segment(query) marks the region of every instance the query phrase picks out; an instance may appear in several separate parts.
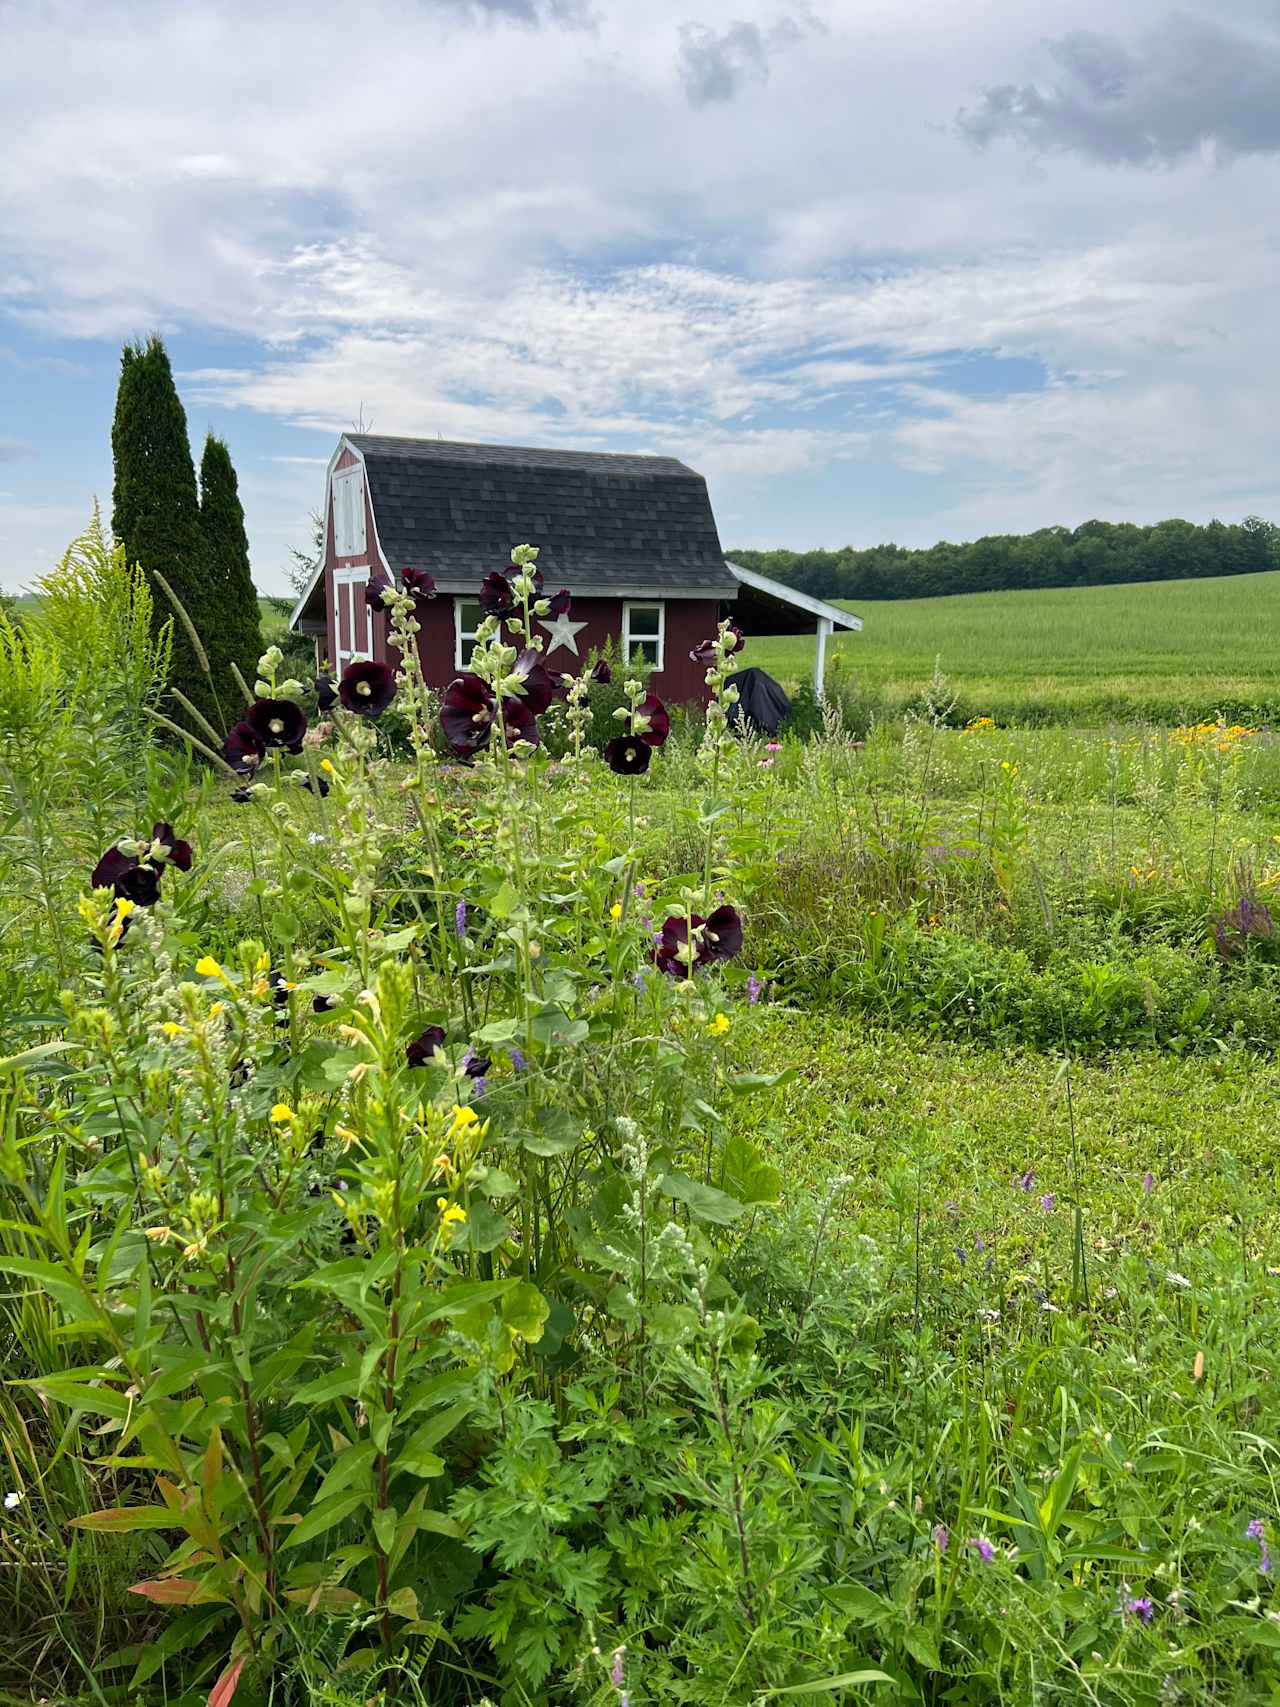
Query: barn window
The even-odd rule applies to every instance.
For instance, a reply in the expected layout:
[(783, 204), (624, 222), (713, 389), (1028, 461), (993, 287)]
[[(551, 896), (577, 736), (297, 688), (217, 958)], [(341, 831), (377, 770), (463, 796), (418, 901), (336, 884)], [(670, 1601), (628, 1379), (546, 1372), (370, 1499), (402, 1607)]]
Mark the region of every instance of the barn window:
[(455, 668), (464, 669), (468, 667), (476, 644), (476, 632), (483, 618), (484, 614), (478, 602), (471, 599), (458, 598), (454, 600), (455, 620)]
[(349, 557), (363, 555), (366, 549), (365, 512), (361, 469), (358, 465), (335, 473), (333, 482), (335, 554), (339, 557)]
[(623, 608), (622, 648), (624, 660), (630, 662), (638, 651), (647, 664), (659, 671), (663, 668), (664, 634), (664, 605), (660, 603), (645, 603), (625, 602)]

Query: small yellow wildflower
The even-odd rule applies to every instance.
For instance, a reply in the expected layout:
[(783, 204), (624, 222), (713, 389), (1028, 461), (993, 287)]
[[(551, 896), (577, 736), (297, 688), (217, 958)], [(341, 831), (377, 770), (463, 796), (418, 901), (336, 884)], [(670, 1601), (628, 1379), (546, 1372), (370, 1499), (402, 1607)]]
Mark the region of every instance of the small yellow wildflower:
[(450, 1136), (455, 1136), (468, 1128), (478, 1123), (479, 1118), (473, 1109), (469, 1106), (463, 1106), (455, 1104), (452, 1111), (452, 1116)]
[(217, 1017), (225, 1011), (225, 1004), (220, 1001), (212, 1003), (208, 1012), (208, 1016), (211, 1020)]
[(135, 908), (136, 904), (131, 900), (124, 897), (117, 897), (115, 905), (115, 916), (117, 921), (123, 921)]
[(437, 1207), (441, 1215), (442, 1224), (446, 1226), (453, 1224), (465, 1223), (467, 1219), (467, 1213), (460, 1205), (450, 1204), (446, 1198), (441, 1197), (437, 1199)]
[(176, 1022), (170, 1021), (162, 1023), (161, 1029), (167, 1037), (174, 1038), (185, 1034), (186, 1028)]
[(610, 918), (615, 922), (621, 919), (622, 915), (622, 907), (620, 903), (615, 902), (610, 908)]
[(450, 1157), (443, 1153), (436, 1156), (433, 1160), (431, 1165), (434, 1173), (447, 1173), (450, 1169), (452, 1165)]
[(326, 758), (320, 761), (320, 769), (327, 774), (335, 774), (335, 767), (329, 759)]
[(254, 971), (260, 974), (264, 974), (270, 970), (270, 955), (264, 950), (259, 956), (255, 962)]
[(719, 1012), (708, 1024), (708, 1031), (714, 1036), (723, 1036), (730, 1028), (730, 1021), (727, 1015)]
[(278, 1103), (270, 1110), (270, 1120), (274, 1123), (285, 1123), (293, 1121), (296, 1117), (291, 1107), (285, 1103)]
[(197, 961), (195, 969), (199, 976), (214, 978), (225, 978), (225, 974), (220, 964), (214, 957), (207, 955), (202, 957)]

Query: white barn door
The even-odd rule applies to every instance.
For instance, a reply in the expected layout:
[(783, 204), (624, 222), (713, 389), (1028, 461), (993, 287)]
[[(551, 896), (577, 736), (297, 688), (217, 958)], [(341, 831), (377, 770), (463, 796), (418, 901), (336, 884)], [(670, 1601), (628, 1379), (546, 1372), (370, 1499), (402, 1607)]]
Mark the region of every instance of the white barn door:
[(365, 601), (365, 590), (370, 572), (367, 565), (335, 568), (334, 574), (336, 666), (339, 676), (351, 662), (372, 657), (371, 615)]

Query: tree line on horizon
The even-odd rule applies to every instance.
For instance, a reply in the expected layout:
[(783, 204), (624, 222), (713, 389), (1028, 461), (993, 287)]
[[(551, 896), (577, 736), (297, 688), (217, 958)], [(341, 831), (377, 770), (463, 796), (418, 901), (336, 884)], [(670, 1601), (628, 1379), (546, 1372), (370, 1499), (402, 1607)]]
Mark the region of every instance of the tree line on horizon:
[(930, 597), (974, 592), (1082, 586), (1236, 575), (1280, 568), (1280, 527), (1252, 514), (1241, 522), (1197, 524), (1175, 518), (1148, 525), (1090, 520), (1073, 529), (1054, 525), (1028, 534), (989, 535), (964, 544), (942, 541), (922, 549), (889, 543), (866, 548), (736, 550), (729, 558), (812, 596), (842, 599), (892, 599)]

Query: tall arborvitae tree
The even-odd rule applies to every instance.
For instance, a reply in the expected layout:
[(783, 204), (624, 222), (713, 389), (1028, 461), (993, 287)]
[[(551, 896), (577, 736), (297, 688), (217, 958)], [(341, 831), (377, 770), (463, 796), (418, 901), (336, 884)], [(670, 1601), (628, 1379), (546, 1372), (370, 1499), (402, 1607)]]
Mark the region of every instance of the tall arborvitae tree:
[(168, 684), (182, 691), (215, 725), (225, 724), (225, 694), (206, 677), (188, 631), (154, 578), (163, 574), (202, 640), (214, 632), (215, 614), (210, 605), (195, 475), (183, 407), (177, 393), (167, 352), (161, 340), (153, 335), (145, 344), (125, 344), (112, 433), (114, 472), (112, 528), (116, 539), (124, 544), (129, 563), (139, 562), (153, 585), (157, 622), (175, 616)]
[(221, 687), (224, 676), (229, 683), (230, 704), (238, 703), (230, 666), (233, 662), (250, 684), (255, 679), (257, 662), (264, 648), (260, 628), (260, 609), (250, 570), (249, 549), (235, 471), (226, 443), (210, 433), (206, 439), (200, 471), (200, 519), (209, 577), (210, 601), (216, 613), (216, 628), (210, 630), (215, 670)]

